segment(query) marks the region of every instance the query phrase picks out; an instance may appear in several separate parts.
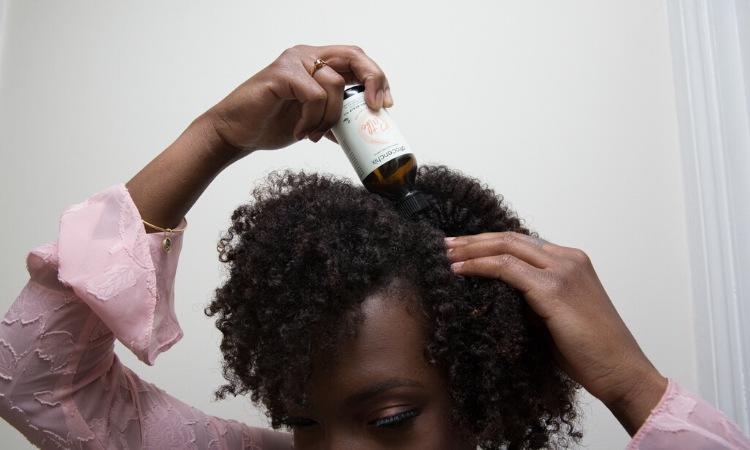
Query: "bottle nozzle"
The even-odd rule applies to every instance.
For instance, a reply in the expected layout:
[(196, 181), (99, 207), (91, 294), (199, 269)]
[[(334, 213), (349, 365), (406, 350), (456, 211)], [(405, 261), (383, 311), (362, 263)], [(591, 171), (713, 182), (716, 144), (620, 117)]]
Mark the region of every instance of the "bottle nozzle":
[(405, 197), (398, 202), (396, 206), (400, 213), (410, 217), (411, 216), (429, 206), (429, 202), (426, 195), (417, 191), (413, 191), (408, 193)]

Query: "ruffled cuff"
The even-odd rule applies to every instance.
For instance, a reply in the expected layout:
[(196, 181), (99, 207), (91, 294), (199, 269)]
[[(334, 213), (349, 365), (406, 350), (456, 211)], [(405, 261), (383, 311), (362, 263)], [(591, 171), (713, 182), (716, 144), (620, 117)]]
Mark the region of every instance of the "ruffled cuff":
[[(146, 233), (139, 212), (123, 182), (93, 195), (83, 202), (70, 206), (61, 214), (58, 241), (58, 280), (73, 290), (77, 297), (84, 301), (112, 332), (114, 336), (146, 364), (153, 365), (156, 356), (176, 343), (184, 335), (174, 313), (174, 280), (184, 232), (172, 233), (172, 249), (167, 253), (161, 248), (165, 233)], [(188, 225), (184, 217), (178, 228)]]
[(668, 377), (668, 387), (660, 400), (630, 442), (626, 450), (652, 450), (670, 448), (685, 450), (722, 449), (750, 449), (750, 440), (721, 412)]
[(647, 433), (653, 426), (653, 422), (659, 415), (663, 413), (668, 402), (674, 398), (677, 393), (678, 385), (671, 378), (667, 377), (668, 384), (666, 389), (659, 401), (654, 407), (647, 418), (638, 430), (633, 436), (626, 449), (627, 450), (633, 450), (637, 449)]

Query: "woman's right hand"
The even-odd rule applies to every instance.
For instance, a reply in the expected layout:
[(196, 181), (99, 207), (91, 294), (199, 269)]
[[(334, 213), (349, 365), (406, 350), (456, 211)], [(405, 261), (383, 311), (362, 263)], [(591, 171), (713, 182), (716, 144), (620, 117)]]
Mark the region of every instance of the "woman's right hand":
[[(211, 181), (227, 166), (256, 150), (282, 148), (307, 136), (316, 143), (324, 134), (334, 140), (329, 130), (339, 119), (343, 103), (343, 91), (345, 84), (364, 83), (366, 103), (373, 109), (393, 105), (388, 83), (383, 71), (360, 49), (354, 46), (326, 46), (318, 47), (298, 45), (284, 51), (275, 61), (243, 83), (218, 103), (193, 121), (175, 141), (129, 181), (126, 186), (142, 217), (152, 223), (165, 227), (176, 227)], [(310, 75), (317, 58), (328, 63)]]
[[(393, 103), (385, 73), (359, 47), (342, 45), (324, 46), (297, 45), (286, 50), (273, 62), (243, 83), (206, 113), (218, 135), (236, 160), (254, 151), (282, 148), (306, 137), (315, 142), (325, 135), (332, 139), (329, 129), (338, 122), (341, 112), (345, 84), (360, 83), (365, 84), (365, 97), (369, 108), (390, 107)], [(324, 60), (327, 64), (311, 75), (317, 58)]]

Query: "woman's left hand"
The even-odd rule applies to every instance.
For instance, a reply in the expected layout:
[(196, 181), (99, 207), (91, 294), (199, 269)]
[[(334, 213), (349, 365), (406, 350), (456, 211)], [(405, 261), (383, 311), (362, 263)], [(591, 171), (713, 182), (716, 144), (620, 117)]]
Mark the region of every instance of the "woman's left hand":
[(514, 232), (490, 232), (446, 239), (448, 255), (455, 273), (463, 276), (479, 276), (501, 279), (522, 292), (532, 310), (542, 318), (554, 341), (554, 350), (559, 364), (569, 375), (608, 407), (632, 436), (636, 432), (666, 390), (667, 381), (649, 361), (619, 315), (603, 287), (588, 256), (582, 250), (556, 245), (540, 239)]

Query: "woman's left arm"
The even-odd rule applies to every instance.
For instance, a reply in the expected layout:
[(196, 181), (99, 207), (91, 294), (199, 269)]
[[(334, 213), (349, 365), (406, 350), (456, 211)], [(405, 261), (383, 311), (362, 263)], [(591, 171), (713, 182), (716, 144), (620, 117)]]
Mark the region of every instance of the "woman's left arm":
[(605, 404), (633, 438), (628, 449), (679, 448), (685, 450), (710, 448), (715, 449), (749, 449), (750, 441), (723, 414), (660, 373), (647, 358), (619, 315), (603, 287), (588, 256), (582, 250), (556, 245), (535, 237), (513, 232), (491, 232), (446, 239), (447, 252), (455, 274), (463, 276), (480, 276), (501, 279), (522, 292), (530, 307), (541, 317), (553, 337), (557, 362), (568, 375)]

